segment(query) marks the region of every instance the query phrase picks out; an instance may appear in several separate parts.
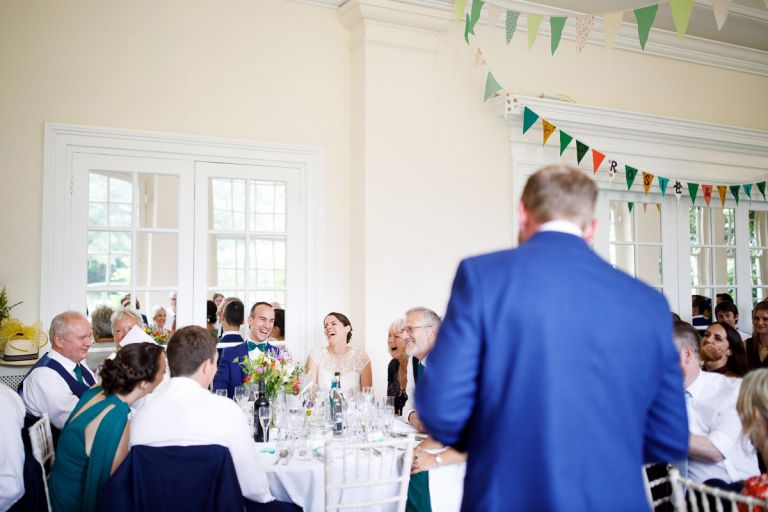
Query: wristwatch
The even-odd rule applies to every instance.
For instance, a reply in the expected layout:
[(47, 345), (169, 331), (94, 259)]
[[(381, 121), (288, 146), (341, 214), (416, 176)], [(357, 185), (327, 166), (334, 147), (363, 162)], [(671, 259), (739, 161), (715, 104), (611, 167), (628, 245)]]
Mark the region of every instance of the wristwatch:
[(443, 462), (442, 458), (440, 454), (436, 454), (435, 457), (436, 466), (438, 467), (438, 468), (443, 466)]

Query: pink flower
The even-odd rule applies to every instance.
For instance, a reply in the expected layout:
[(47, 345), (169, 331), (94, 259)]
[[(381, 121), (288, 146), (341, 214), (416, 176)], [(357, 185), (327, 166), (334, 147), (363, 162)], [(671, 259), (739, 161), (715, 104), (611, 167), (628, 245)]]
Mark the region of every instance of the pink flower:
[(255, 368), (257, 369), (255, 370), (257, 374), (262, 374), (264, 371), (265, 370), (261, 367), (257, 367), (259, 368)]

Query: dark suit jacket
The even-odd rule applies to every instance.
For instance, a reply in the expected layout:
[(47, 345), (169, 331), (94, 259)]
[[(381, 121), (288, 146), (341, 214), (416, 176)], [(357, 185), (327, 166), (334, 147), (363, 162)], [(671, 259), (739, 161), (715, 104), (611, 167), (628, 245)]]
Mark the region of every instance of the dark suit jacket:
[[(248, 355), (247, 342), (228, 348), (222, 350), (218, 363), (217, 372), (213, 382), (213, 390), (226, 388), (228, 397), (232, 398), (234, 395), (234, 388), (243, 384), (244, 374), (242, 368), (239, 363), (234, 362), (235, 358), (239, 360)], [(269, 353), (278, 354), (280, 349), (268, 343), (265, 351)]]
[(459, 265), (444, 323), (416, 392), (416, 405), (421, 419), (435, 439), (469, 453), (462, 510), (487, 510), (648, 511), (640, 467), (644, 462), (681, 460), (687, 456), (688, 427), (679, 359), (672, 341), (671, 315), (663, 295), (612, 267), (593, 253), (581, 238), (560, 232), (539, 232), (519, 248), (468, 259)]

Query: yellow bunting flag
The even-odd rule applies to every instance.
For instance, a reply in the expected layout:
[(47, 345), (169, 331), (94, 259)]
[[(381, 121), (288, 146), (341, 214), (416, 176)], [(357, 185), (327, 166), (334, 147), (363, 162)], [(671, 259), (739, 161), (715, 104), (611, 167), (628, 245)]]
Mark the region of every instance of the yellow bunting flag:
[(605, 45), (609, 48), (613, 48), (621, 26), (624, 14), (624, 11), (612, 13), (603, 16), (603, 31), (605, 38)]
[(643, 182), (644, 191), (645, 195), (647, 195), (651, 187), (655, 175), (650, 173), (642, 172)]
[(546, 143), (548, 139), (556, 129), (556, 126), (544, 119), (542, 119), (543, 133), (543, 144), (547, 144)]
[(527, 14), (528, 26), (528, 49), (531, 50), (534, 45), (536, 39), (540, 28), (541, 23), (543, 19), (543, 15), (537, 14)]
[(456, 21), (461, 20), (464, 14), (465, 9), (466, 5), (466, 0), (455, 0), (454, 5), (454, 17)]
[(724, 205), (726, 197), (727, 190), (727, 186), (723, 185), (718, 185), (717, 187), (721, 201), (722, 207), (726, 206)]
[(710, 204), (713, 187), (713, 185), (706, 184), (702, 184), (701, 188), (702, 188), (703, 193), (705, 202), (706, 203), (708, 207)]

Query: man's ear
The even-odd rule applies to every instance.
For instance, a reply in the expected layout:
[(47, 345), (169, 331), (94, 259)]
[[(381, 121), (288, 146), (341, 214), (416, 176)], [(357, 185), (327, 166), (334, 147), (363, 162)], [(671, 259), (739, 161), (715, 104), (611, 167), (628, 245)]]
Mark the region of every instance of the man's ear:
[(591, 244), (597, 229), (598, 224), (598, 220), (594, 217), (584, 230), (584, 235), (583, 237), (587, 242)]

